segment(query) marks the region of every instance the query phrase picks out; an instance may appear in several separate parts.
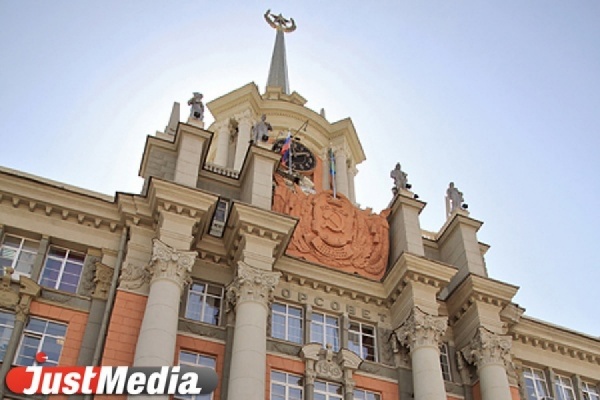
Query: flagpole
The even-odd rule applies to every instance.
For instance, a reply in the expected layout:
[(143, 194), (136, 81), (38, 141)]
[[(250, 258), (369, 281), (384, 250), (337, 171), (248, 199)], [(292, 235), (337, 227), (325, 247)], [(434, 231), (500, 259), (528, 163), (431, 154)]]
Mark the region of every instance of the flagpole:
[(292, 168), (293, 148), (293, 138), (291, 135), (291, 131), (288, 127), (288, 137), (290, 137), (290, 143), (288, 159), (288, 171), (291, 177), (293, 171)]
[(333, 197), (337, 198), (336, 176), (335, 163), (335, 156), (333, 151), (331, 147), (329, 149), (330, 175), (332, 183)]

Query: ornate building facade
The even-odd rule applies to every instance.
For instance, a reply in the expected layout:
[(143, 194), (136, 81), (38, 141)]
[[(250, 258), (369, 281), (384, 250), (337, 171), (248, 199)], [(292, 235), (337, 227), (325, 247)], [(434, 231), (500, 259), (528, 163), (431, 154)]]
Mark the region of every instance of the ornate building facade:
[[(103, 365), (156, 366), (190, 364), (214, 367), (220, 379), (216, 391), (200, 399), (415, 400), (527, 400), (556, 399), (600, 400), (600, 339), (528, 317), (513, 300), (518, 287), (488, 277), (484, 257), (488, 247), (476, 238), (482, 223), (470, 216), (456, 187), (448, 188), (447, 222), (435, 233), (420, 228), (419, 215), (426, 205), (413, 194), (399, 165), (392, 173), (395, 181), (394, 196), (387, 209), (377, 215), (356, 205), (354, 177), (365, 156), (351, 119), (332, 122), (305, 106), (306, 99), (288, 89), (284, 34), (295, 29), (294, 21), (267, 13), (264, 17), (277, 32), (268, 83), (263, 94), (253, 82), (205, 104), (215, 121), (204, 130), (202, 96), (190, 100), (192, 116), (180, 123), (178, 103), (165, 130), (147, 138), (139, 170), (145, 184), (140, 194), (118, 193), (111, 197), (5, 168), (0, 168), (0, 264), (5, 270), (0, 286), (0, 379), (15, 365), (34, 365), (37, 351), (47, 353), (46, 365)], [(0, 397), (18, 399), (3, 387)]]

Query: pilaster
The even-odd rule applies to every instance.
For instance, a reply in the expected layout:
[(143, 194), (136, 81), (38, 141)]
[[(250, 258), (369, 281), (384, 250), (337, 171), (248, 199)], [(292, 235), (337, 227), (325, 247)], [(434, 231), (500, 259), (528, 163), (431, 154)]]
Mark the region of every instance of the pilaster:
[(336, 191), (348, 197), (349, 195), (348, 173), (347, 160), (347, 153), (344, 145), (340, 145), (334, 148), (335, 160), (335, 165), (336, 173), (335, 177), (336, 183)]
[(174, 175), (174, 182), (191, 187), (196, 187), (200, 168), (205, 159), (207, 149), (211, 136), (209, 132), (190, 125), (180, 124), (178, 129), (176, 141), (176, 163)]
[(240, 177), (241, 185), (241, 200), (245, 202), (264, 209), (270, 210), (272, 206), (273, 186), (273, 175), (279, 162), (280, 156), (272, 151), (256, 146), (251, 146)]
[(235, 153), (234, 170), (240, 171), (242, 167), (247, 150), (249, 146), (249, 142), (251, 137), (252, 119), (251, 120), (252, 115), (251, 111), (252, 110), (248, 109), (234, 116), (238, 122), (238, 132), (236, 149)]
[(409, 252), (416, 255), (424, 256), (424, 249), (420, 224), (419, 216), (426, 204), (409, 196), (410, 192), (402, 189), (395, 197), (390, 208), (390, 213), (388, 217), (390, 228), (390, 250), (389, 259), (390, 263), (394, 263), (402, 252)]
[(226, 168), (228, 164), (229, 142), (230, 134), (229, 120), (223, 120), (213, 125), (213, 129), (217, 132), (217, 145), (215, 151), (214, 165), (215, 164), (220, 167)]

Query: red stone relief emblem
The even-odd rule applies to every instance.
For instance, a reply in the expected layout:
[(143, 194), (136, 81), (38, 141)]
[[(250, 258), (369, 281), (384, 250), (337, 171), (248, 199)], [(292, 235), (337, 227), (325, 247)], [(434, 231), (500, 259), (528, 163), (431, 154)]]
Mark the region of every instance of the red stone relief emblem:
[(389, 244), (387, 216), (390, 210), (385, 210), (380, 214), (374, 214), (367, 210), (362, 210), (354, 206), (345, 196), (338, 194), (337, 198), (333, 197), (332, 190), (306, 195), (296, 184), (293, 189), (287, 186), (282, 177), (276, 175), (276, 187), (274, 195), (273, 210), (296, 217), (299, 221), (287, 250), (288, 255), (300, 258), (351, 273), (357, 273), (366, 277), (379, 280), (383, 277), (387, 263)]

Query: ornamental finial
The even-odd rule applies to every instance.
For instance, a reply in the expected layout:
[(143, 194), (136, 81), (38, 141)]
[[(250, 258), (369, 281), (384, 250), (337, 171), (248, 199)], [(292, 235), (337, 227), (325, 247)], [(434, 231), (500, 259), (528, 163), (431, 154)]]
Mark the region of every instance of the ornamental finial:
[(281, 13), (279, 15), (275, 15), (271, 13), (269, 8), (264, 15), (265, 19), (270, 26), (276, 30), (280, 30), (286, 33), (292, 32), (296, 30), (296, 26), (295, 22), (293, 18), (287, 19), (283, 17)]

